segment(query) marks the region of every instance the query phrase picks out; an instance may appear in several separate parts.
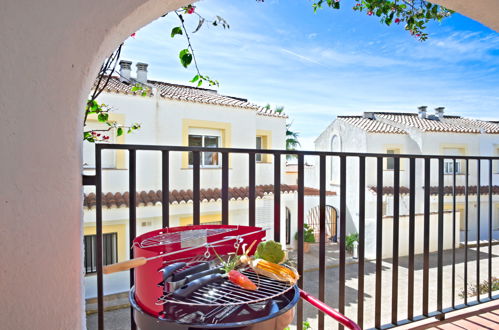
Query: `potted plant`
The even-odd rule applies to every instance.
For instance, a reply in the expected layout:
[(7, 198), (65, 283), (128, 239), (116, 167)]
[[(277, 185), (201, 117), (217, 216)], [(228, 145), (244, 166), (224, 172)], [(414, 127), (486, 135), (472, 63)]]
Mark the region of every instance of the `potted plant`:
[[(304, 224), (304, 232), (303, 236), (304, 244), (304, 252), (307, 253), (310, 251), (310, 243), (314, 243), (316, 242), (315, 239), (313, 228), (308, 225), (309, 224)], [(295, 235), (295, 240), (298, 240), (298, 231)]]

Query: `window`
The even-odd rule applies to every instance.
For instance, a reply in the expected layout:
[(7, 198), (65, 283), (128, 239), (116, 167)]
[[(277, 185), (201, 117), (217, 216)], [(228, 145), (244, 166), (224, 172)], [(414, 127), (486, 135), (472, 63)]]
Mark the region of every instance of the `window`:
[[(182, 146), (188, 146), (230, 148), (232, 136), (230, 123), (210, 121), (189, 119), (182, 119)], [(206, 152), (201, 155), (200, 165), (205, 168), (207, 167), (216, 168), (221, 166), (221, 156), (219, 153), (211, 152)], [(181, 166), (185, 169), (192, 168), (193, 162), (192, 153), (188, 152), (183, 152)], [(231, 160), (229, 156), (229, 168), (230, 166)]]
[[(499, 160), (493, 160), (493, 164), (496, 166), (492, 167), (496, 170), (494, 172), (497, 174), (499, 174)], [(496, 146), (495, 151), (495, 155), (493, 156), (499, 156), (499, 147)]]
[(462, 173), (461, 170), (461, 164), (460, 160), (458, 160), (455, 162), (452, 160), (447, 159), (445, 160), (444, 161), (444, 174), (453, 174), (455, 170), (456, 175), (457, 174)]
[[(188, 139), (188, 146), (197, 147), (216, 148), (220, 147), (221, 143), (221, 136), (217, 135), (207, 135), (189, 134)], [(215, 167), (220, 165), (220, 158), (219, 153), (215, 152), (203, 152), (201, 156), (201, 166), (206, 167)], [(193, 155), (191, 151), (189, 154), (189, 160), (188, 164), (192, 166), (193, 164)]]
[[(84, 245), (85, 251), (84, 264), (86, 274), (95, 273), (97, 270), (97, 260), (96, 256), (97, 242), (97, 235), (84, 235)], [(107, 265), (115, 263), (118, 261), (117, 248), (117, 233), (107, 233), (103, 235), (103, 265)]]
[[(385, 161), (385, 170), (394, 170), (395, 164), (395, 158), (391, 157), (387, 157)], [(400, 148), (387, 148), (386, 151), (387, 154), (400, 154)]]
[[(256, 138), (255, 149), (271, 149), (272, 131), (268, 130), (256, 130)], [(265, 163), (270, 163), (271, 161), (271, 155), (269, 154), (256, 154), (255, 157), (256, 162)]]
[[(457, 173), (455, 174), (460, 174), (464, 173), (464, 165), (463, 160), (459, 160), (459, 159), (454, 162), (454, 159), (445, 159), (444, 162), (444, 174), (448, 174), (446, 175)], [(456, 156), (462, 156), (466, 154), (465, 149), (464, 147), (443, 147), (442, 150), (443, 155)]]
[[(263, 149), (262, 146), (262, 142), (263, 137), (261, 136), (257, 136), (256, 139), (256, 149)], [(256, 154), (256, 161), (258, 162), (262, 162), (262, 154)]]

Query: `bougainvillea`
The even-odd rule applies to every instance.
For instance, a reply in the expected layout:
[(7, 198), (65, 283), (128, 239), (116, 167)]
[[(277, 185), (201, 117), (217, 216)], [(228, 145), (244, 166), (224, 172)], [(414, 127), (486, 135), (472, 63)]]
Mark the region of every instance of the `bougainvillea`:
[[(424, 31), (430, 21), (440, 21), (444, 18), (449, 16), (454, 12), (446, 8), (429, 2), (424, 0), (355, 0), (356, 4), (353, 7), (353, 11), (364, 12), (369, 16), (379, 17), (382, 24), (390, 25), (394, 23), (398, 24), (405, 23), (404, 28), (413, 36), (422, 42), (428, 38), (428, 34)], [(313, 3), (312, 8), (316, 11), (325, 5), (334, 9), (340, 9), (341, 5), (341, 0), (320, 0)]]

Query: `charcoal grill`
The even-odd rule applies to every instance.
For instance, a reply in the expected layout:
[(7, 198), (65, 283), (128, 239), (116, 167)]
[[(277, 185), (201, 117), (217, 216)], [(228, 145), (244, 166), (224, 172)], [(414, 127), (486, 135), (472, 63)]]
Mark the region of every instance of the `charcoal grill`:
[[(280, 330), (289, 325), (294, 317), (294, 308), (300, 297), (351, 329), (360, 329), (355, 323), (294, 285), (256, 274), (250, 267), (239, 270), (251, 280), (259, 287), (256, 291), (245, 290), (233, 284), (224, 277), (217, 281), (200, 287), (186, 297), (176, 297), (163, 282), (162, 269), (180, 260), (189, 261), (187, 265), (174, 271), (182, 272), (202, 261), (216, 263), (218, 257), (236, 252), (241, 245), (262, 241), (265, 236), (265, 229), (247, 226), (214, 225), (202, 226), (167, 228), (147, 233), (136, 238), (133, 243), (134, 254), (137, 258), (121, 265), (112, 265), (110, 269), (114, 271), (135, 267), (135, 284), (130, 291), (129, 298), (134, 311), (135, 322), (140, 330), (185, 330), (207, 329), (257, 330)], [(256, 244), (247, 253), (251, 256), (255, 252)]]

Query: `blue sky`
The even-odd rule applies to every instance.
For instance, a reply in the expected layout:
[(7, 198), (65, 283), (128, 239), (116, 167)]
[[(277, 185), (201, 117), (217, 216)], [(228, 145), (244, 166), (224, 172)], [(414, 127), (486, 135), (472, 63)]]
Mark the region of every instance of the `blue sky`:
[[(323, 9), (314, 14), (309, 0), (290, 0), (257, 2), (253, 0), (205, 0), (195, 4), (199, 13), (207, 18), (220, 15), (231, 24), (228, 30), (207, 25), (191, 36), (201, 72), (220, 81), (219, 93), (247, 98), (252, 102), (263, 105), (267, 104), (283, 106), (293, 123), (293, 129), (300, 132), (302, 149), (313, 149), (313, 141), (337, 115), (360, 114), (364, 111), (394, 111), (415, 112), (418, 105), (446, 106), (446, 113), (478, 118), (499, 120), (499, 34), (470, 19), (456, 14), (440, 23), (431, 23), (428, 29), (430, 39), (422, 43), (412, 37), (400, 26), (387, 27), (380, 24), (378, 18), (352, 11), (352, 0), (342, 0), (342, 10)], [(121, 58), (149, 63), (149, 78), (185, 84), (195, 75), (194, 68), (184, 69), (178, 61), (178, 52), (187, 44), (181, 35), (170, 39), (171, 28), (178, 25), (177, 18), (170, 14), (137, 31), (135, 39), (127, 39)], [(188, 30), (193, 31), (198, 23), (196, 17), (186, 17)]]

